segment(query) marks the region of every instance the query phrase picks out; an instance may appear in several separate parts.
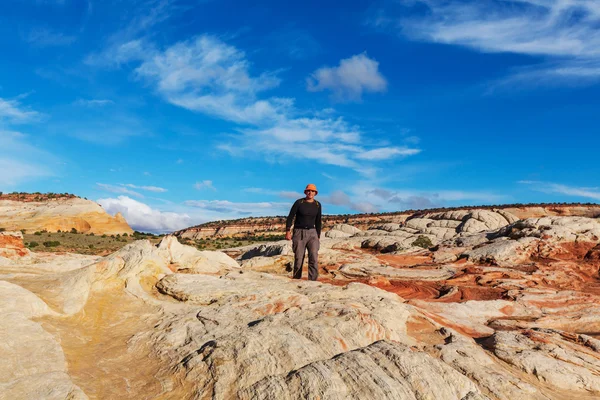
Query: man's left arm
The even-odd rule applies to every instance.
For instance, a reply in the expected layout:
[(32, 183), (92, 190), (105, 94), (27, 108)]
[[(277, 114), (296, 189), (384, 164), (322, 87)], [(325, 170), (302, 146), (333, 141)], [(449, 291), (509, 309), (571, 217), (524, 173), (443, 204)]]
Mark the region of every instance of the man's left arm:
[(318, 207), (318, 211), (317, 216), (315, 222), (315, 227), (319, 238), (319, 240), (321, 235), (322, 221), (322, 217), (321, 206), (319, 203)]

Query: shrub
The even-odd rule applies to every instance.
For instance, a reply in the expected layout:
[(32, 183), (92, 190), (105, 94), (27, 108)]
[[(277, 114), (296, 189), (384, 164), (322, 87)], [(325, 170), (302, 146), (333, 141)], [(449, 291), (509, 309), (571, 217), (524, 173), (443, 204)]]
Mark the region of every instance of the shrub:
[(421, 247), (427, 249), (431, 247), (433, 247), (433, 243), (431, 241), (427, 236), (419, 235), (417, 239), (412, 243), (412, 247), (413, 246)]
[(129, 234), (125, 233), (121, 236), (127, 237), (128, 235)]
[(36, 231), (34, 234), (35, 235), (40, 236), (43, 234), (39, 231)]
[(29, 243), (28, 242), (28, 247), (31, 248), (33, 248), (39, 246), (39, 243), (34, 241), (33, 241)]
[(92, 232), (87, 235), (91, 236), (95, 236), (96, 235)]
[(3, 232), (7, 230), (4, 228), (0, 228), (0, 232)]
[(100, 237), (105, 238), (108, 236), (105, 234), (104, 234)]
[(89, 250), (90, 249), (93, 249), (95, 247), (93, 246), (95, 245), (92, 244), (88, 245)]
[(56, 247), (60, 246), (60, 242), (58, 241), (47, 241), (42, 244), (46, 247)]
[(70, 233), (77, 234), (78, 232), (76, 228), (72, 228), (70, 232)]

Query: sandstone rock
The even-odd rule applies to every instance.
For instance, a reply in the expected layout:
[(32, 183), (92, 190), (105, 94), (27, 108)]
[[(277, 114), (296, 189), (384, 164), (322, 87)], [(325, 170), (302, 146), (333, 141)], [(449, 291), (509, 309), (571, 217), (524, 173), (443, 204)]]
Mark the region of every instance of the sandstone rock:
[(52, 335), (43, 330), (39, 324), (32, 321), (22, 314), (14, 312), (0, 315), (0, 354), (2, 358), (0, 365), (0, 398), (7, 399), (71, 399), (82, 400), (88, 398), (71, 380), (67, 372), (67, 366), (62, 349)]
[(458, 256), (454, 253), (449, 251), (436, 251), (433, 256), (433, 259), (436, 264), (451, 263), (457, 260)]
[(557, 389), (567, 391), (571, 396), (584, 395), (600, 395), (600, 378), (597, 374), (600, 370), (600, 355), (594, 350), (577, 345), (577, 335), (574, 339), (575, 343), (565, 340), (558, 332), (548, 331), (526, 331), (522, 332), (497, 332), (486, 341), (486, 345), (490, 347), (497, 357), (523, 371), (544, 384), (549, 385)]
[(385, 224), (381, 224), (373, 225), (370, 229), (381, 230), (388, 231), (386, 232), (391, 232), (397, 230), (401, 228), (401, 225), (397, 223), (383, 223)]
[(518, 376), (505, 369), (496, 362), (480, 347), (471, 339), (460, 335), (450, 329), (444, 329), (448, 334), (445, 344), (435, 346), (441, 359), (472, 380), (481, 388), (484, 393), (489, 393), (491, 398), (503, 400), (525, 399), (538, 400), (546, 400), (550, 399), (534, 386)]
[(106, 213), (100, 205), (94, 202), (79, 198), (71, 198), (69, 199), (55, 199), (38, 202), (24, 202), (8, 200), (0, 200), (0, 227), (15, 231), (25, 229), (29, 232), (45, 230), (52, 232), (59, 230), (70, 231), (73, 227), (79, 232), (101, 234), (119, 234), (134, 233), (120, 213), (113, 217)]
[(290, 241), (280, 241), (271, 243), (259, 245), (244, 253), (241, 257), (242, 261), (248, 259), (258, 256), (269, 257), (283, 255), (293, 255), (292, 246)]
[(11, 258), (15, 258), (27, 256), (31, 253), (24, 245), (23, 240), (23, 236), (21, 232), (0, 232), (0, 257)]
[(325, 232), (324, 236), (328, 238), (346, 238), (352, 236), (350, 233), (347, 233), (340, 230), (331, 230), (326, 232)]
[(348, 224), (336, 224), (330, 229), (333, 231), (340, 231), (344, 233), (346, 233), (350, 235), (353, 235), (357, 233), (362, 232), (360, 229)]
[(426, 218), (415, 218), (406, 221), (405, 226), (409, 228), (415, 229), (421, 232), (422, 231), (426, 229), (433, 220)]
[(356, 263), (354, 264), (346, 264), (339, 268), (339, 272), (348, 277), (361, 278), (376, 276), (380, 276), (391, 279), (410, 280), (444, 280), (449, 279), (455, 275), (455, 270), (448, 268), (405, 268), (401, 269), (375, 264)]
[(158, 247), (158, 252), (164, 259), (166, 263), (173, 265), (173, 269), (177, 270), (184, 269), (189, 272), (198, 273), (217, 273), (239, 268), (238, 263), (233, 259), (224, 253), (219, 251), (200, 251), (193, 247), (180, 244), (175, 236), (166, 236), (160, 243)]
[(538, 241), (533, 238), (528, 237), (517, 240), (502, 240), (498, 239), (470, 250), (463, 253), (471, 262), (492, 263), (498, 265), (512, 265), (521, 263), (526, 261), (534, 250)]
[(347, 399), (375, 398), (380, 399), (474, 399), (476, 395), (480, 395), (478, 388), (469, 380), (452, 368), (423, 352), (413, 350), (405, 345), (382, 340), (366, 347), (345, 353), (330, 359), (311, 363), (289, 374), (268, 377), (241, 391), (238, 396), (243, 399), (293, 399), (300, 398)]

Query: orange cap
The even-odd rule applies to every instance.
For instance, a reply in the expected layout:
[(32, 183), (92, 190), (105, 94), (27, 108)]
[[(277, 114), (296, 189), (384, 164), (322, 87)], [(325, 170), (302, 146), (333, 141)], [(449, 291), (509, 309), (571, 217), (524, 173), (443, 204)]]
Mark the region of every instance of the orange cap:
[(312, 190), (316, 192), (318, 194), (317, 188), (316, 185), (312, 184), (308, 184), (305, 189), (305, 193), (308, 190)]

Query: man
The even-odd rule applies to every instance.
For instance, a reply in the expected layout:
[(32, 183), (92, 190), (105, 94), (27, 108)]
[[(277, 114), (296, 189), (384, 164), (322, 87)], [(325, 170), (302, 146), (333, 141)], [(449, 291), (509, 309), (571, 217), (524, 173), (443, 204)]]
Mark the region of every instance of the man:
[[(295, 258), (293, 272), (293, 279), (301, 279), (306, 247), (308, 249), (308, 279), (312, 281), (316, 281), (318, 277), (318, 251), (320, 246), (321, 222), (321, 204), (313, 198), (318, 194), (317, 187), (313, 184), (308, 184), (304, 191), (306, 198), (298, 199), (293, 205), (287, 219), (286, 228), (286, 240), (291, 240)], [(292, 240), (292, 223), (294, 227)]]

